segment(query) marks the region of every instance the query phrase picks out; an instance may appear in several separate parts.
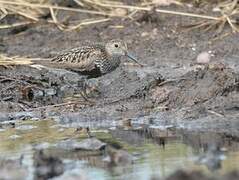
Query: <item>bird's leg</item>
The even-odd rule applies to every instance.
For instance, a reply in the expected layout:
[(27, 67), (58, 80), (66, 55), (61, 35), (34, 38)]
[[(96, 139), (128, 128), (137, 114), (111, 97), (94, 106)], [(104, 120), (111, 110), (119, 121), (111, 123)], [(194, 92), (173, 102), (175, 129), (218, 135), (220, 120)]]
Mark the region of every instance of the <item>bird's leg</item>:
[(80, 94), (82, 98), (86, 101), (91, 102), (88, 98), (86, 93), (85, 92), (85, 91), (82, 92), (81, 90)]
[[(79, 83), (78, 81), (78, 88), (79, 86), (82, 87), (82, 90), (79, 92), (82, 98), (86, 101), (90, 103), (95, 103), (92, 101), (90, 101), (88, 95), (87, 97), (86, 88), (86, 82), (85, 81), (87, 80), (84, 80), (83, 83)], [(77, 87), (72, 86), (70, 83), (66, 83), (75, 90), (77, 90)]]
[(91, 135), (90, 128), (88, 126), (86, 129), (86, 134), (87, 132), (88, 138), (94, 137)]
[(98, 93), (98, 91), (96, 87), (94, 86), (92, 86), (88, 85), (87, 80), (84, 80), (82, 84), (80, 86), (82, 87), (82, 91), (80, 91), (80, 94), (83, 99), (88, 102), (94, 104), (95, 102), (96, 101), (89, 99), (92, 97), (89, 97), (89, 94), (95, 91), (96, 92)]
[(89, 97), (87, 93), (87, 88), (89, 88), (89, 86), (86, 82), (86, 79), (83, 83), (82, 90), (80, 93), (81, 95), (84, 99), (85, 100), (89, 102), (93, 102), (90, 100), (89, 101)]
[(75, 132), (80, 132), (84, 134), (87, 134), (88, 138), (94, 137), (91, 135), (91, 134), (89, 126), (85, 127), (87, 128), (79, 127), (77, 128)]
[(99, 92), (96, 86), (94, 85), (92, 85), (92, 86), (87, 83), (87, 81), (86, 79), (83, 83), (83, 86), (82, 84), (83, 91), (81, 95), (84, 96), (83, 98), (89, 101), (89, 93), (91, 95), (92, 92), (96, 92), (99, 93)]

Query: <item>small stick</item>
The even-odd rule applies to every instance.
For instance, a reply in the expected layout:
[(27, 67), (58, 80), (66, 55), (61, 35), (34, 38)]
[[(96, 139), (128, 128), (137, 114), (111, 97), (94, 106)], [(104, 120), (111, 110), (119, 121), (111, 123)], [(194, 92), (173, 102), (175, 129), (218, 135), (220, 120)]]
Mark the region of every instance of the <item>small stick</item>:
[(221, 114), (211, 110), (207, 110), (208, 112), (217, 116), (221, 117), (225, 117), (225, 116)]
[(59, 23), (55, 14), (53, 8), (49, 8), (50, 10), (50, 11), (52, 18), (53, 21), (60, 30), (64, 30), (63, 25)]
[[(215, 20), (219, 20), (219, 18), (217, 17), (210, 16), (197, 14), (189, 13), (174, 11), (159, 9), (155, 9), (156, 12), (160, 12), (161, 13), (177, 15), (193, 17), (206, 19)], [(152, 9), (149, 7), (142, 7), (126, 5), (122, 5), (108, 4), (102, 4), (100, 3), (98, 4), (104, 7), (109, 7), (120, 8), (129, 9), (138, 10), (149, 11)]]
[(13, 5), (24, 6), (34, 8), (40, 8), (49, 9), (49, 8), (61, 10), (68, 11), (77, 12), (93, 14), (103, 15), (107, 15), (110, 16), (110, 14), (103, 12), (88, 10), (76, 8), (72, 8), (59, 6), (46, 5), (42, 4), (24, 3), (23, 2), (19, 3), (21, 2), (16, 2), (6, 1), (0, 0), (0, 3), (4, 4)]
[[(83, 101), (70, 101), (72, 102), (67, 102), (58, 104), (50, 105), (40, 107), (29, 109), (33, 111), (34, 110), (38, 110), (50, 108), (59, 107), (69, 105), (73, 105), (78, 103), (82, 103)], [(86, 103), (85, 100), (84, 102), (86, 105), (90, 103)]]
[(6, 25), (0, 25), (0, 29), (15, 28), (13, 27), (23, 26), (35, 23), (33, 22), (19, 22), (21, 23), (17, 23)]
[(71, 26), (67, 29), (65, 30), (69, 31), (77, 29), (81, 27), (82, 26), (86, 26), (87, 25), (99, 23), (104, 22), (111, 20), (110, 18), (106, 18), (104, 19), (94, 20), (90, 21), (82, 22), (74, 26)]
[(13, 12), (17, 14), (19, 14), (19, 15), (32, 20), (37, 22), (38, 20), (39, 22), (39, 19), (30, 15), (19, 11), (13, 8), (9, 8), (5, 7), (5, 9), (6, 9)]

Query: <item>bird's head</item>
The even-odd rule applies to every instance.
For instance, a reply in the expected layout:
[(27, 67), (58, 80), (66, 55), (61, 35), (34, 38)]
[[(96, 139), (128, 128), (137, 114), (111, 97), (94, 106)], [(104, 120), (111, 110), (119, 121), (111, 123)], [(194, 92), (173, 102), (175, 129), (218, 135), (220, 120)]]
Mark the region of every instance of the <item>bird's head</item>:
[(127, 45), (124, 41), (120, 40), (112, 40), (108, 42), (107, 42), (105, 47), (107, 52), (110, 56), (117, 57), (127, 56), (129, 58), (138, 64), (142, 66), (137, 60), (135, 57), (134, 57), (128, 52)]

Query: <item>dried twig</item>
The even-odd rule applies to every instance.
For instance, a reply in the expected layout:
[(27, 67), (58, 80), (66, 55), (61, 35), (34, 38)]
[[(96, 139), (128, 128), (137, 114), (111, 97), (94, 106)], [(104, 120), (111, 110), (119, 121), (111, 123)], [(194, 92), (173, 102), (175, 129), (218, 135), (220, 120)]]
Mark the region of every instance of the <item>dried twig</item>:
[(72, 8), (59, 6), (56, 6), (44, 4), (29, 3), (10, 1), (6, 1), (0, 0), (0, 3), (3, 4), (8, 5), (12, 5), (23, 6), (32, 8), (36, 8), (51, 9), (49, 8), (55, 9), (74, 12), (86, 13), (100, 15), (105, 15), (110, 16), (110, 14), (103, 12), (89, 10), (76, 8)]
[(105, 18), (103, 19), (90, 20), (88, 21), (82, 22), (76, 25), (68, 27), (66, 30), (69, 31), (78, 29), (82, 27), (82, 26), (86, 26), (87, 25), (99, 23), (108, 21), (112, 20), (109, 18)]
[(10, 24), (4, 25), (0, 25), (0, 29), (5, 29), (12, 28), (16, 27), (29, 25), (34, 23), (35, 22), (31, 22), (27, 21), (28, 22), (22, 22)]
[(60, 30), (64, 30), (64, 29), (63, 25), (59, 23), (54, 12), (53, 8), (49, 8), (50, 10), (50, 11), (53, 21)]
[(78, 101), (73, 101), (62, 103), (51, 105), (49, 105), (45, 106), (29, 109), (33, 111), (34, 110), (38, 110), (52, 108), (60, 107), (64, 106), (73, 105), (84, 103), (84, 105), (90, 105), (92, 104), (87, 101), (77, 100)]

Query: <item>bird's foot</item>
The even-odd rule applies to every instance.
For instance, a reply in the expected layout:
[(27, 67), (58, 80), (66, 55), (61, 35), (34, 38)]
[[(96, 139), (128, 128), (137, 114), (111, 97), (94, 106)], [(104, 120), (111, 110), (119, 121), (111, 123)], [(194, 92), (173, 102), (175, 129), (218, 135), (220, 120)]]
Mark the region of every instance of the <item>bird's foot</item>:
[(90, 98), (95, 98), (99, 96), (100, 94), (99, 88), (98, 88), (96, 83), (94, 81), (93, 83), (88, 81), (85, 81), (83, 85), (83, 91), (81, 92), (81, 96), (87, 101), (91, 102), (95, 102)]
[(87, 135), (88, 139), (89, 138), (95, 137), (91, 134), (90, 128), (88, 127), (84, 128), (82, 127), (78, 127), (76, 130), (76, 132), (79, 132)]

